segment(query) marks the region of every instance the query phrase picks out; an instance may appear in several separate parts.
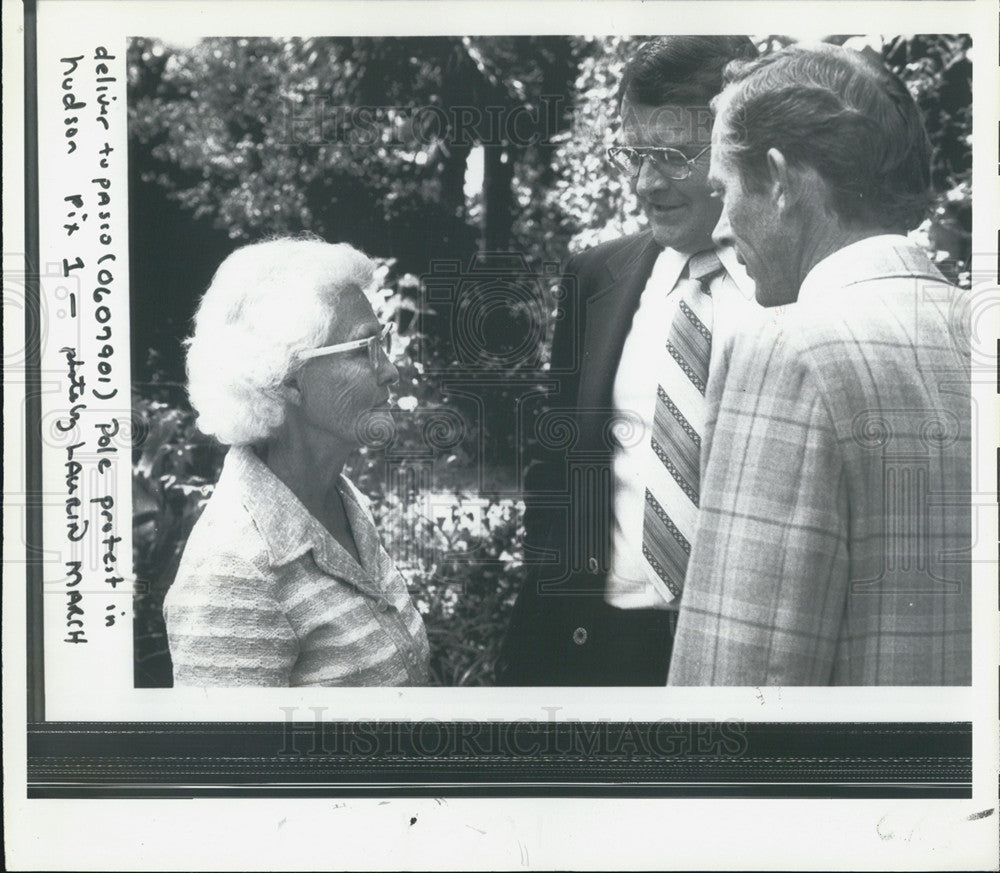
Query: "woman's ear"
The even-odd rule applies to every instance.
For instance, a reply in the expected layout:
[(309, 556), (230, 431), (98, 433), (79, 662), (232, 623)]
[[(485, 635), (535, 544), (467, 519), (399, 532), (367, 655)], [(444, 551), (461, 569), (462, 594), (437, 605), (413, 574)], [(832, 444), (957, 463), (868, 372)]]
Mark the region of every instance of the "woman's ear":
[(290, 375), (282, 382), (281, 389), (281, 393), (286, 402), (293, 405), (300, 405), (302, 397), (301, 389), (296, 375)]

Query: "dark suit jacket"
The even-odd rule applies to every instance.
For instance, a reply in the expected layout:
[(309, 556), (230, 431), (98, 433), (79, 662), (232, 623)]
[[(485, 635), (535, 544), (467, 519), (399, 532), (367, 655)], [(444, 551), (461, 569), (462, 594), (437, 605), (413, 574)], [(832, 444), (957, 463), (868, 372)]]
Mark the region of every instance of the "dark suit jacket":
[(642, 293), (661, 249), (648, 231), (597, 246), (569, 259), (553, 344), (551, 374), (558, 387), (533, 413), (537, 443), (525, 479), (526, 561), (532, 569), (518, 600), (496, 670), (498, 684), (520, 685), (665, 685), (673, 614), (660, 610), (619, 610), (604, 603), (605, 580), (610, 564), (614, 488), (611, 475), (613, 406), (612, 391), (621, 353)]

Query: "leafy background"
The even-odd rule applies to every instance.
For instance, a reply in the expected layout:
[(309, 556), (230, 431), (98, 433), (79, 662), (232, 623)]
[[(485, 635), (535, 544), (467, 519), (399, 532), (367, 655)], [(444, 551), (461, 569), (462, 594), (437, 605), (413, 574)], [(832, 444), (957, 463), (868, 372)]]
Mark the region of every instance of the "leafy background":
[[(191, 528), (211, 494), (226, 449), (198, 432), (184, 391), (181, 346), (197, 301), (221, 260), (237, 246), (278, 233), (310, 232), (359, 247), (381, 263), (381, 316), (398, 325), (392, 353), (401, 373), (396, 429), (360, 450), (348, 471), (372, 500), (384, 541), (403, 571), (431, 636), (433, 681), (443, 685), (487, 685), (513, 599), (524, 574), (519, 477), (522, 453), (531, 436), (519, 432), (518, 404), (543, 382), (560, 262), (571, 252), (643, 226), (633, 195), (602, 157), (616, 136), (615, 95), (624, 63), (639, 38), (527, 37), (433, 37), (427, 38), (207, 39), (187, 47), (136, 37), (129, 47), (129, 164), (134, 450), (135, 681), (141, 688), (170, 686), (171, 668), (160, 609)], [(876, 50), (907, 83), (924, 112), (934, 146), (935, 207), (914, 235), (961, 285), (969, 286), (971, 211), (971, 40), (962, 34), (868, 39), (839, 35), (827, 40)], [(793, 41), (784, 35), (753, 37), (763, 52)], [(481, 121), (456, 130), (441, 121), (478, 111)], [(488, 123), (517, 116), (516, 128)]]

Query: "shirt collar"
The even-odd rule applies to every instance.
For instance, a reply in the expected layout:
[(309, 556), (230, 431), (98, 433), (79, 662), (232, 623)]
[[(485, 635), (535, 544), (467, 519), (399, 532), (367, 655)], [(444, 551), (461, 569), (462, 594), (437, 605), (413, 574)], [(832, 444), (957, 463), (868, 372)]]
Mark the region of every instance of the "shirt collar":
[[(669, 248), (663, 248), (654, 267), (654, 272), (657, 276), (658, 287), (671, 289), (675, 287), (691, 255)], [(744, 297), (749, 300), (753, 300), (755, 295), (755, 285), (737, 259), (736, 249), (732, 246), (715, 247), (716, 253), (726, 272)]]
[(754, 281), (749, 277), (744, 266), (738, 261), (736, 251), (733, 246), (726, 246), (715, 249), (727, 273), (744, 297), (749, 300), (754, 300), (756, 289)]
[(920, 256), (916, 245), (904, 236), (896, 234), (883, 234), (866, 238), (837, 250), (816, 264), (808, 273), (801, 285), (797, 301), (817, 299), (832, 288), (844, 287), (884, 275), (906, 275), (921, 271), (933, 276), (936, 271), (927, 259)]
[(311, 514), (286, 484), (275, 475), (250, 446), (232, 446), (226, 457), (220, 483), (226, 482), (237, 489), (241, 502), (251, 517), (266, 546), (270, 563), (274, 566), (288, 564), (311, 550), (317, 562), (325, 571), (342, 578), (365, 590), (371, 589), (376, 568), (368, 564), (376, 559), (378, 547), (377, 534), (357, 491), (345, 476), (341, 475), (339, 486), (356, 546), (364, 566), (359, 566), (353, 558)]

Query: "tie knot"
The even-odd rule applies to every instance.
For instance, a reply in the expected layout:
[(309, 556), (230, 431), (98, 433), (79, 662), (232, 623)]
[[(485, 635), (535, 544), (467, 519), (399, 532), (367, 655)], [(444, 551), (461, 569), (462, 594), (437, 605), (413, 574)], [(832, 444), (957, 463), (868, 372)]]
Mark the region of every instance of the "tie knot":
[(704, 283), (724, 268), (715, 250), (709, 249), (695, 254), (688, 260), (688, 276), (692, 279)]

